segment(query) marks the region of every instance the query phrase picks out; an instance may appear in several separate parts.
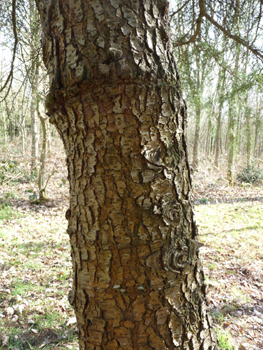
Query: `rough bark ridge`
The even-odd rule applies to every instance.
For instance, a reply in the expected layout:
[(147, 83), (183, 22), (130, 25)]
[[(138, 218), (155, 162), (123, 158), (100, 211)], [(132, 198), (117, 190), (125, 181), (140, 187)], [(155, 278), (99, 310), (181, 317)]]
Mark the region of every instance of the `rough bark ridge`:
[(195, 239), (197, 235), (190, 198), (190, 177), (187, 159), (185, 139), (186, 108), (181, 96), (180, 85), (169, 41), (169, 34), (165, 24), (168, 5), (167, 1), (147, 0), (74, 0), (38, 0), (38, 6), (41, 14), (43, 29), (43, 48), (44, 60), (49, 72), (51, 84), (47, 104), (51, 120), (56, 126), (64, 142), (67, 157), (70, 186), (70, 207), (66, 214), (72, 250), (74, 277), (73, 289), (69, 298), (75, 310), (78, 322), (80, 349), (216, 349), (216, 342), (206, 310), (204, 278), (198, 255), (199, 244)]

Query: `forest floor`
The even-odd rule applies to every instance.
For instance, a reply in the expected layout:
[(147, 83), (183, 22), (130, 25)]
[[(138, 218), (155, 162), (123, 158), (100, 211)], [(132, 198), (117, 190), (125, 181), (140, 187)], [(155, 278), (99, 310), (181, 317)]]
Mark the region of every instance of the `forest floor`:
[[(2, 182), (0, 196), (0, 349), (11, 349), (15, 350), (28, 349), (78, 349), (76, 321), (71, 307), (68, 302), (67, 297), (72, 282), (71, 273), (70, 248), (66, 231), (65, 211), (68, 207), (69, 198), (66, 177), (65, 163), (60, 153), (52, 152), (47, 163), (47, 172), (52, 173), (55, 166), (57, 172), (51, 177), (47, 188), (49, 201), (38, 204), (35, 200), (37, 195), (37, 184), (27, 175), (28, 161), (14, 152), (6, 152), (6, 159), (0, 163), (0, 178)], [(229, 186), (224, 171), (215, 168), (206, 163), (193, 175), (193, 189), (196, 217), (200, 235), (199, 240), (205, 244), (201, 251), (205, 272), (209, 307), (219, 339), (220, 349), (231, 350), (263, 350), (263, 256), (262, 246), (263, 220), (263, 184), (256, 186), (236, 184), (233, 188)]]
[(193, 183), (196, 219), (199, 230), (199, 240), (206, 245), (200, 250), (206, 278), (207, 294), (210, 312), (214, 320), (219, 341), (220, 349), (251, 350), (263, 350), (263, 250), (262, 246), (263, 230), (263, 189), (262, 184), (255, 186), (248, 184), (240, 184), (236, 183), (234, 187), (229, 186), (226, 177), (222, 171), (216, 169), (205, 175), (207, 167), (193, 175)]

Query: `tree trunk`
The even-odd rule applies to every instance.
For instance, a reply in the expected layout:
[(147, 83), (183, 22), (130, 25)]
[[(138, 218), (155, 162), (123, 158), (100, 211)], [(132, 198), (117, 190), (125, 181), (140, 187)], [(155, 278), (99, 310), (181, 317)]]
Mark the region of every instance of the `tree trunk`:
[(195, 105), (195, 133), (194, 138), (193, 153), (193, 157), (192, 166), (194, 170), (198, 169), (199, 161), (199, 151), (200, 135), (201, 113), (201, 96), (203, 91), (201, 84), (201, 78), (202, 74), (201, 65), (200, 51), (197, 52), (196, 61), (196, 83), (194, 87), (192, 85), (192, 95), (194, 99)]
[[(6, 116), (6, 112), (3, 105), (3, 101), (0, 102), (0, 107), (1, 117), (0, 117), (3, 122), (2, 137), (2, 139), (4, 146), (7, 142), (7, 133)], [(3, 60), (1, 60), (0, 69), (0, 77), (2, 80), (3, 74)]]
[(216, 339), (212, 330), (205, 300), (204, 278), (198, 254), (199, 243), (195, 240), (197, 234), (191, 203), (190, 178), (185, 139), (186, 110), (165, 24), (167, 9), (166, 1), (140, 0), (64, 1), (38, 1), (43, 27), (43, 50), (45, 63), (51, 76), (51, 85), (47, 103), (50, 120), (55, 125), (63, 140), (66, 151), (70, 186), (70, 207), (66, 214), (71, 245), (74, 276), (73, 287), (69, 299), (74, 308), (78, 323), (80, 349), (126, 349), (216, 349)]
[(254, 153), (254, 157), (260, 157), (260, 139), (261, 119), (260, 112), (258, 111), (256, 112), (255, 123), (255, 144)]
[(20, 115), (19, 118), (18, 122), (19, 126), (19, 132), (21, 136), (21, 149), (22, 155), (24, 158), (25, 152), (25, 140), (26, 136), (25, 133), (26, 135), (25, 124), (25, 117), (24, 115)]
[[(234, 165), (236, 149), (237, 137), (236, 133), (237, 126), (237, 122), (239, 117), (239, 113), (237, 112), (237, 103), (238, 105), (238, 111), (240, 112), (241, 108), (240, 107), (240, 103), (237, 102), (236, 90), (237, 86), (237, 78), (235, 75), (233, 78), (232, 89), (229, 100), (229, 113), (228, 136), (228, 179), (231, 186), (235, 185), (234, 184)], [(237, 75), (239, 70), (240, 56), (240, 44), (236, 45), (235, 69), (235, 74)]]
[(222, 114), (222, 107), (221, 109), (219, 105), (219, 108), (216, 123), (216, 132), (214, 145), (215, 159), (214, 163), (216, 167), (219, 167), (219, 163), (220, 147), (221, 130), (222, 126), (221, 120)]
[(7, 132), (6, 117), (6, 113), (2, 105), (2, 103), (0, 104), (1, 118), (3, 122), (2, 135), (2, 141), (5, 146), (7, 142)]
[(247, 162), (247, 167), (251, 167), (252, 161), (252, 139), (251, 120), (251, 113), (250, 108), (247, 103), (247, 100), (246, 102), (245, 114), (246, 120), (246, 151), (247, 157), (246, 164)]
[(42, 145), (40, 159), (40, 166), (38, 178), (39, 195), (39, 199), (42, 200), (46, 198), (46, 193), (45, 174), (46, 152), (47, 146), (47, 140), (46, 123), (46, 119), (44, 118), (39, 114), (39, 118), (41, 123), (42, 135)]
[(205, 140), (205, 152), (208, 157), (209, 157), (213, 150), (213, 146), (214, 132), (214, 127), (211, 118), (211, 115), (213, 115), (214, 115), (214, 110), (213, 112), (212, 108), (210, 112), (208, 116), (207, 130)]
[(38, 168), (36, 168), (38, 153), (38, 141), (37, 122), (37, 117), (36, 115), (37, 111), (34, 99), (35, 97), (32, 89), (32, 93), (31, 108), (30, 110), (31, 114), (31, 134), (32, 138), (31, 153), (31, 174), (32, 174), (37, 171), (35, 170)]
[(37, 168), (38, 148), (39, 137), (37, 124), (38, 118), (39, 93), (38, 92), (40, 59), (38, 53), (37, 54), (39, 39), (39, 26), (36, 25), (36, 18), (38, 14), (34, 0), (29, 0), (30, 14), (30, 32), (31, 36), (30, 49), (30, 59), (32, 63), (30, 74), (31, 94), (31, 104), (30, 108), (31, 122), (31, 137), (32, 141), (31, 148), (31, 176), (34, 172), (38, 176)]
[[(216, 128), (214, 145), (215, 161), (214, 163), (216, 167), (219, 167), (220, 143), (221, 142), (222, 144), (222, 139), (221, 141), (222, 135), (222, 111), (224, 102), (223, 95), (226, 89), (225, 88), (225, 71), (223, 68), (219, 75), (217, 87), (218, 101), (218, 112), (216, 122)], [(222, 154), (222, 149), (221, 152)]]
[(4, 110), (2, 115), (3, 119), (3, 139), (5, 145), (7, 142), (7, 130), (6, 119), (6, 115)]
[[(245, 95), (243, 100), (242, 103), (244, 107), (244, 111), (246, 124), (246, 148), (247, 160), (246, 158), (247, 167), (251, 167), (252, 147), (252, 139), (251, 120), (251, 109), (248, 103), (248, 98), (249, 90), (245, 91)], [(249, 60), (249, 52), (247, 49), (244, 71), (244, 76), (247, 76), (247, 71)]]
[(230, 97), (229, 106), (229, 111), (228, 120), (229, 118), (228, 125), (228, 172), (227, 174), (229, 183), (232, 187), (234, 184), (234, 165), (236, 141), (236, 135), (235, 131), (236, 125), (236, 112), (233, 101), (233, 98)]
[(199, 164), (199, 150), (200, 132), (201, 114), (201, 110), (199, 105), (196, 109), (195, 122), (196, 120), (195, 129), (194, 141), (193, 150), (193, 161), (192, 163), (193, 169), (197, 169)]

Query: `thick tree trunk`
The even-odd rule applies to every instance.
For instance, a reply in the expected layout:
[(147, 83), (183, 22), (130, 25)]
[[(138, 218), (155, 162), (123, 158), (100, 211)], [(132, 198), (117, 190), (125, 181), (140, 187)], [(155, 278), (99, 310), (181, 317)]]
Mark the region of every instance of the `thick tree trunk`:
[(78, 323), (80, 349), (150, 349), (216, 349), (216, 341), (207, 312), (203, 274), (198, 254), (199, 243), (195, 240), (197, 234), (191, 205), (190, 178), (184, 134), (186, 118), (186, 108), (181, 96), (179, 80), (170, 48), (165, 23), (167, 5), (166, 1), (140, 0), (62, 1), (38, 1), (43, 25), (43, 46), (45, 63), (51, 75), (51, 88), (47, 103), (51, 121), (55, 124), (63, 140), (67, 156), (70, 187), (70, 207), (66, 214), (71, 245), (74, 275), (73, 289), (69, 299), (75, 310)]

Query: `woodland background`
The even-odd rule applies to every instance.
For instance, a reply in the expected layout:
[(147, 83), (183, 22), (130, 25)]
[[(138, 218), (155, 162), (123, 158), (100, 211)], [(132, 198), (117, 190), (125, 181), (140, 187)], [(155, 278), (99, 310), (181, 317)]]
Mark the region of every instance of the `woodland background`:
[[(252, 45), (262, 47), (262, 28), (261, 11), (255, 2), (245, 1), (234, 7), (233, 2), (216, 7), (215, 18), (220, 19), (225, 32), (208, 21), (204, 21), (198, 32), (194, 26), (198, 15), (190, 1), (179, 3), (178, 9), (171, 9), (174, 50), (183, 91), (188, 108), (188, 148), (193, 180), (193, 200), (196, 205), (196, 219), (199, 227), (200, 239), (205, 245), (201, 250), (206, 273), (209, 305), (219, 339), (221, 349), (263, 349), (263, 276), (262, 272), (263, 256), (261, 244), (263, 227), (262, 219), (263, 181), (263, 123), (262, 114), (263, 92), (262, 58), (259, 50), (251, 50)], [(17, 8), (17, 25), (14, 31), (11, 3), (3, 1), (0, 6), (1, 19), (0, 26), (0, 79), (2, 87), (0, 97), (0, 324), (0, 349), (77, 349), (75, 317), (66, 298), (71, 285), (70, 266), (70, 252), (64, 215), (69, 199), (66, 168), (63, 146), (55, 129), (48, 121), (45, 111), (44, 99), (48, 91), (48, 75), (42, 63), (40, 44), (41, 38), (38, 15), (33, 0), (22, 1)], [(229, 38), (229, 33), (250, 43), (250, 47)]]

